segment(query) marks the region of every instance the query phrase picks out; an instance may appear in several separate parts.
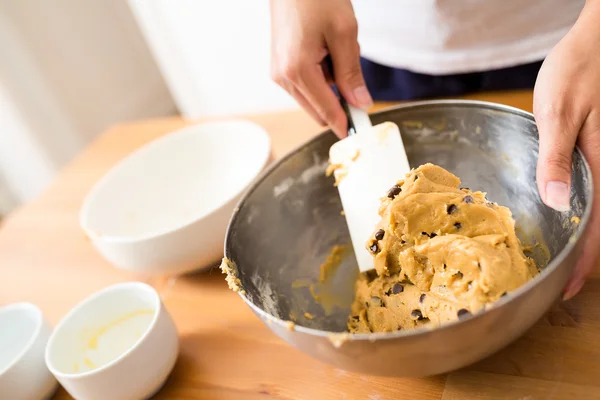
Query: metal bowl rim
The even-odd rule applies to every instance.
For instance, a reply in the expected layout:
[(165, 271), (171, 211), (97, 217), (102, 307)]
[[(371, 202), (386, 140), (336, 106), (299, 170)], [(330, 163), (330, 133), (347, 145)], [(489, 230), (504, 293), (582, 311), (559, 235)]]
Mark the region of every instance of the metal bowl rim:
[[(440, 333), (447, 330), (481, 317), (487, 312), (505, 305), (524, 295), (528, 291), (542, 282), (572, 253), (581, 235), (587, 228), (590, 218), (594, 195), (592, 173), (587, 160), (577, 145), (573, 149), (581, 158), (588, 176), (587, 195), (587, 203), (577, 230), (573, 235), (576, 240), (570, 240), (538, 275), (508, 295), (494, 302), (490, 308), (476, 314), (470, 315), (462, 319), (446, 323), (432, 329), (424, 328), (399, 331), (362, 334), (353, 334), (346, 332), (336, 332), (310, 328), (299, 325), (294, 325), (294, 331), (314, 336), (326, 338), (331, 336), (342, 335), (347, 336), (347, 341), (365, 341), (386, 340)], [(369, 114), (372, 116), (376, 116), (398, 110), (405, 110), (428, 107), (453, 106), (473, 108), (479, 108), (510, 113), (522, 117), (535, 123), (534, 114), (521, 109), (503, 104), (478, 100), (446, 99), (444, 100), (430, 100), (409, 102), (388, 107)], [(230, 219), (226, 232), (224, 246), (224, 255), (228, 258), (228, 243), (232, 227), (236, 220), (240, 210), (246, 200), (269, 175), (282, 163), (309, 145), (332, 131), (328, 129), (295, 147), (282, 157), (274, 162), (263, 171), (249, 186), (238, 202)], [(239, 295), (249, 307), (263, 319), (287, 329), (289, 321), (281, 319), (268, 313), (259, 307), (238, 291)]]

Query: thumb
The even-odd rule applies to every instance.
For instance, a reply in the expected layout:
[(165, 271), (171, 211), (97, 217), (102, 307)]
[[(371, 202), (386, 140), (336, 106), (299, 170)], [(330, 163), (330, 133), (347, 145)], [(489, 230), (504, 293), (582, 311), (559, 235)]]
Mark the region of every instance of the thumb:
[(565, 109), (561, 107), (557, 108), (550, 106), (536, 107), (541, 111), (534, 113), (540, 136), (539, 153), (537, 168), (537, 183), (540, 196), (546, 205), (558, 211), (566, 211), (570, 209), (570, 194), (572, 163), (572, 155), (581, 125), (570, 123), (575, 120), (568, 112), (556, 112)]
[(360, 53), (355, 30), (350, 30), (350, 32), (346, 31), (341, 34), (337, 34), (328, 39), (327, 44), (334, 69), (333, 74), (337, 88), (348, 102), (354, 106), (365, 110), (371, 107), (373, 103), (372, 99), (369, 93), (364, 80), (360, 63)]

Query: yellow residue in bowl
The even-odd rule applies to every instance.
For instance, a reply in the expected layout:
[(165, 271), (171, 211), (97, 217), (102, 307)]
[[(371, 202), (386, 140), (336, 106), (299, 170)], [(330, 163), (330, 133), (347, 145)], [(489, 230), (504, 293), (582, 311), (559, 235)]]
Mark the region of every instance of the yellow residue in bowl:
[(155, 310), (149, 309), (145, 310), (139, 310), (125, 315), (115, 320), (101, 328), (93, 335), (88, 342), (86, 350), (91, 349), (97, 349), (97, 344), (98, 338), (104, 334), (110, 329), (132, 318), (143, 315), (153, 314)]
[[(121, 316), (99, 328), (94, 327), (90, 334), (85, 334), (80, 358), (73, 364), (73, 373), (87, 372), (101, 367), (117, 358), (138, 341), (142, 336), (144, 331), (140, 323), (147, 328), (150, 323), (147, 316), (151, 316), (157, 311), (152, 309), (142, 309)], [(126, 331), (111, 331), (113, 329), (129, 321), (134, 325), (121, 327)], [(104, 340), (108, 342), (99, 346), (100, 338), (111, 332)], [(146, 321), (133, 322), (132, 320), (146, 315)]]
[(84, 361), (85, 365), (91, 370), (96, 368), (96, 365), (87, 357), (85, 357), (83, 361)]

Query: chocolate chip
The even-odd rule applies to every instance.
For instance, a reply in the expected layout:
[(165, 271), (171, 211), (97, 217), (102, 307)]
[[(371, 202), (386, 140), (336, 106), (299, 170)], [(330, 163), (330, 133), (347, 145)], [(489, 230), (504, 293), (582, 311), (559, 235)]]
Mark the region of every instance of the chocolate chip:
[(463, 202), (467, 203), (471, 204), (469, 203), (474, 203), (474, 200), (472, 196), (468, 195), (463, 198)]
[(431, 238), (433, 238), (437, 236), (438, 235), (434, 232), (433, 232), (428, 236)]
[(371, 304), (376, 307), (381, 307), (382, 305), (382, 301), (380, 297), (376, 296), (372, 296), (370, 300), (371, 300)]
[(447, 206), (447, 213), (449, 214), (453, 214), (457, 212), (458, 210), (457, 206), (453, 204), (451, 204)]
[(401, 326), (398, 326), (397, 331), (399, 331), (403, 328)]
[(501, 297), (505, 297), (508, 293), (506, 291), (502, 293), (501, 296)]
[(453, 275), (458, 279), (462, 279), (464, 275), (462, 275), (464, 274), (460, 271), (457, 272)]
[(419, 299), (419, 303), (421, 303), (422, 304), (426, 297), (426, 294), (424, 293), (420, 295)]
[(374, 236), (376, 240), (382, 240), (384, 238), (385, 232), (383, 229), (379, 229), (375, 234)]
[(456, 222), (454, 225), (454, 227), (458, 230), (462, 228), (462, 224), (460, 222)]
[(387, 197), (391, 199), (393, 199), (402, 191), (401, 187), (397, 184), (393, 186), (390, 188), (387, 194)]
[(377, 242), (373, 242), (369, 247), (369, 250), (374, 254), (378, 253), (379, 252), (379, 248)]
[(429, 234), (426, 232), (421, 232), (421, 234), (429, 237)]
[(365, 274), (369, 283), (376, 279), (377, 278), (377, 274), (376, 270), (370, 270), (365, 273)]
[(410, 315), (411, 317), (411, 319), (419, 321), (419, 320), (423, 320), (424, 318), (422, 314), (421, 310), (417, 309), (413, 310), (412, 310)]
[(401, 244), (405, 244), (406, 242), (403, 240), (401, 240)]
[(447, 266), (446, 264), (443, 264), (443, 270), (446, 270)]
[(398, 283), (397, 283), (393, 285), (392, 289), (392, 293), (394, 294), (398, 294), (403, 292), (404, 290), (404, 286)]
[(462, 317), (466, 316), (470, 314), (469, 310), (463, 308), (457, 311), (457, 315), (459, 319)]

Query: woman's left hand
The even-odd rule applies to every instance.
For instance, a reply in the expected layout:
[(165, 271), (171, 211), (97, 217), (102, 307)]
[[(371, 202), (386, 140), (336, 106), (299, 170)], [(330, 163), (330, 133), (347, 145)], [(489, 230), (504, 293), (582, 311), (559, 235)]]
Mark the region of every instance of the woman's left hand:
[(569, 207), (573, 149), (577, 143), (585, 156), (592, 170), (594, 189), (594, 198), (591, 217), (582, 255), (577, 264), (573, 275), (565, 288), (563, 297), (568, 300), (580, 291), (584, 283), (596, 266), (600, 256), (600, 25), (598, 21), (600, 14), (600, 1), (589, 0), (575, 25), (563, 39), (558, 43), (545, 60), (538, 76), (534, 92), (534, 113), (540, 136), (540, 144), (537, 177), (538, 190), (545, 204), (559, 211), (566, 211)]

